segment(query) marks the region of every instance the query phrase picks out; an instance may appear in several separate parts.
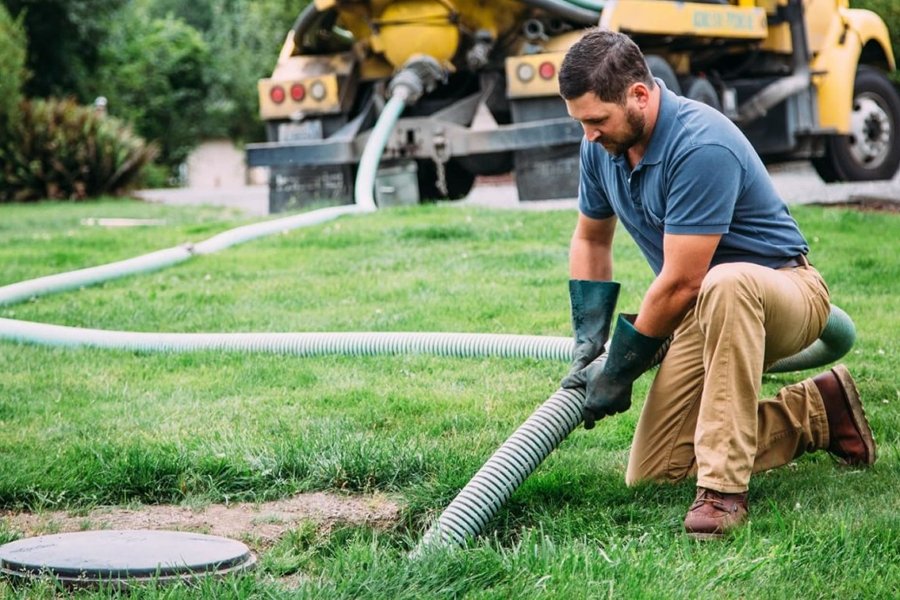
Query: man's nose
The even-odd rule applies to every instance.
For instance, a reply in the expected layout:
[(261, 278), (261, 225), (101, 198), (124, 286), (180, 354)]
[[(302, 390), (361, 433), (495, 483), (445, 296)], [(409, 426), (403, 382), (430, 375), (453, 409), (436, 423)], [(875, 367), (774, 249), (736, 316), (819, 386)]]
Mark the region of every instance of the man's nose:
[(587, 126), (583, 127), (585, 133), (585, 137), (591, 142), (595, 142), (599, 139), (601, 135), (599, 130), (595, 128)]

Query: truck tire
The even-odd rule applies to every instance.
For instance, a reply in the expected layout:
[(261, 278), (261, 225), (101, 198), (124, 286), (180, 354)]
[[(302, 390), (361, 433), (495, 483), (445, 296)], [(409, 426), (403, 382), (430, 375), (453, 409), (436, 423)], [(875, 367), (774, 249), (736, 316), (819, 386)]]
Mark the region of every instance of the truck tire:
[(645, 58), (647, 65), (652, 75), (662, 80), (666, 87), (671, 91), (679, 95), (682, 95), (682, 90), (674, 71), (667, 61), (659, 55), (646, 55)]
[(883, 72), (868, 66), (860, 65), (856, 74), (849, 135), (829, 136), (826, 141), (824, 155), (811, 162), (822, 179), (827, 182), (880, 180), (892, 178), (897, 172), (900, 160), (900, 96)]
[(717, 111), (722, 112), (722, 106), (718, 95), (713, 85), (706, 78), (690, 76), (685, 78), (681, 81), (681, 85), (684, 97), (706, 104), (716, 109)]

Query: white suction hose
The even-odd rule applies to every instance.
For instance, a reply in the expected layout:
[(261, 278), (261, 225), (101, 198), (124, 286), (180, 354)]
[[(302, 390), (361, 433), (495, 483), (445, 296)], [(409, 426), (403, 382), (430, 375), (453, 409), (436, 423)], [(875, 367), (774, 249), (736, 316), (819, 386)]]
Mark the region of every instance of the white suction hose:
[(49, 294), (89, 286), (101, 282), (133, 274), (154, 271), (183, 262), (192, 256), (190, 246), (185, 245), (158, 251), (118, 262), (69, 272), (46, 276), (0, 287), (0, 306), (12, 304)]
[[(583, 390), (560, 388), (535, 411), (502, 445), (459, 493), (428, 530), (410, 556), (415, 557), (429, 549), (462, 545), (479, 534), (514, 492), (550, 453), (582, 422)], [(605, 363), (605, 356), (598, 360)]]
[(207, 255), (262, 237), (283, 232), (324, 223), (345, 215), (367, 213), (375, 210), (375, 206), (362, 205), (358, 204), (346, 205), (325, 208), (288, 217), (281, 218), (240, 227), (223, 232), (193, 246), (192, 253), (199, 255)]
[(376, 209), (374, 194), (375, 177), (386, 143), (406, 105), (409, 95), (409, 91), (406, 87), (398, 86), (393, 91), (369, 137), (359, 164), (354, 192), (356, 205), (372, 210)]
[(7, 340), (63, 347), (87, 347), (134, 351), (171, 352), (190, 352), (208, 350), (282, 354), (306, 357), (328, 355), (369, 356), (411, 354), (423, 354), (453, 357), (497, 357), (572, 360), (572, 339), (567, 337), (467, 333), (411, 332), (236, 333), (170, 333), (118, 331), (80, 328), (0, 318), (0, 337)]
[(0, 306), (12, 304), (50, 294), (84, 287), (135, 274), (154, 271), (178, 264), (198, 255), (210, 254), (260, 237), (326, 222), (343, 215), (368, 211), (356, 205), (349, 205), (329, 208), (240, 227), (224, 232), (197, 244), (186, 244), (150, 253), (133, 258), (104, 265), (42, 277), (0, 287)]

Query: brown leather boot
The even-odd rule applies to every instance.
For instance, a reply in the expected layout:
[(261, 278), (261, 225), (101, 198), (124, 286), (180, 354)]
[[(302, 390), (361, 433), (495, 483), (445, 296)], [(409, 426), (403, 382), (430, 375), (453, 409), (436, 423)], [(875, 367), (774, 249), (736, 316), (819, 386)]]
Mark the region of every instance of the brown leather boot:
[(826, 450), (847, 465), (869, 466), (876, 461), (876, 449), (873, 435), (866, 418), (856, 386), (847, 368), (843, 365), (837, 365), (829, 371), (812, 378), (822, 397), (829, 427), (829, 443)]
[(688, 511), (684, 523), (685, 530), (688, 535), (697, 539), (717, 539), (739, 526), (746, 520), (749, 512), (747, 498), (747, 492), (734, 494), (724, 493), (698, 486), (696, 499)]

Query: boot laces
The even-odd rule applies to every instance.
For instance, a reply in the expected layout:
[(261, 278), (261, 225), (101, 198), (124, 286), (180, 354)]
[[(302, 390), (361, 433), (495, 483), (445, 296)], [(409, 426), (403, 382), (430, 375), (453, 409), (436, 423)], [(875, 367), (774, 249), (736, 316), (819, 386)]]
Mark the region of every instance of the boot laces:
[(737, 503), (735, 503), (732, 509), (729, 509), (724, 502), (724, 498), (721, 493), (714, 490), (706, 489), (702, 489), (698, 494), (691, 508), (691, 511), (695, 510), (705, 505), (709, 505), (722, 512), (728, 513), (737, 511)]

